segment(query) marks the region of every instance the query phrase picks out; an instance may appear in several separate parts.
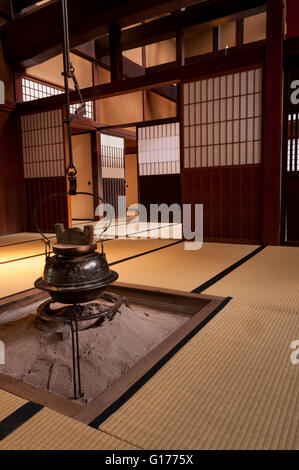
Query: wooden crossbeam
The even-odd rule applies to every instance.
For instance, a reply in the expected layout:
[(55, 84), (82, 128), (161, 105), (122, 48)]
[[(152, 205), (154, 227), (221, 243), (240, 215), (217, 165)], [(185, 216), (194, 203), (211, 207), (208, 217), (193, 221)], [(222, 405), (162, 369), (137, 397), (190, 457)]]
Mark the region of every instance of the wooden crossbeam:
[[(201, 24), (205, 28), (210, 27), (212, 28), (225, 23), (238, 20), (243, 17), (253, 15), (265, 11), (266, 7), (266, 0), (227, 0), (211, 0), (188, 8), (184, 11), (155, 20), (123, 31), (121, 41), (122, 50), (127, 50), (138, 47), (147, 45), (174, 37), (176, 32), (189, 28), (196, 27), (198, 31)], [(96, 40), (97, 57), (109, 54), (109, 37), (103, 37)]]
[[(199, 63), (194, 63), (164, 71), (155, 72), (141, 76), (126, 79), (86, 88), (81, 90), (82, 96), (85, 101), (92, 101), (103, 98), (147, 89), (151, 89), (193, 78), (197, 78), (201, 75), (216, 74), (230, 69), (250, 66), (263, 63), (264, 59), (264, 42), (257, 44), (249, 44), (242, 47), (231, 48), (228, 54), (225, 54), (223, 50), (213, 54), (211, 58), (206, 58), (206, 60)], [(42, 110), (59, 108), (64, 105), (64, 94), (62, 94), (36, 100), (20, 103), (16, 106), (21, 113), (28, 113)], [(75, 103), (79, 102), (79, 98), (76, 92), (72, 91), (70, 94), (70, 102)]]
[[(123, 28), (151, 18), (194, 4), (196, 0), (110, 0), (106, 2), (95, 0), (68, 0), (70, 43), (70, 47), (72, 48), (108, 33), (109, 24), (116, 20)], [(62, 52), (61, 4), (59, 0), (53, 0), (24, 14), (19, 15), (2, 27), (2, 40), (5, 59), (8, 63), (24, 67), (34, 66)]]
[[(136, 77), (144, 75), (145, 71), (144, 67), (138, 64), (123, 56), (122, 60), (123, 70), (123, 77), (128, 78)], [(175, 85), (166, 85), (153, 89), (152, 91), (160, 95), (165, 98), (175, 102), (177, 101), (177, 91)], [(110, 70), (110, 57), (105, 57), (100, 59), (98, 65)]]

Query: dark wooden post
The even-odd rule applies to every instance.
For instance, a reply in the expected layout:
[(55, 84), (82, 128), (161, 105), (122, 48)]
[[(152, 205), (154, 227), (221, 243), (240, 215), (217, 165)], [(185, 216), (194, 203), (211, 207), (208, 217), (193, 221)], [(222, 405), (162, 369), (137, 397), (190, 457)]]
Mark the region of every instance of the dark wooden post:
[(109, 26), (110, 56), (111, 76), (111, 82), (122, 79), (123, 72), (122, 71), (122, 56), (121, 41), (120, 43), (121, 37), (121, 26), (117, 23), (111, 23)]
[(244, 41), (244, 18), (243, 18), (236, 21), (236, 46), (242, 46)]
[[(93, 60), (92, 63), (92, 74), (93, 86), (99, 85), (100, 82), (99, 77), (99, 71), (98, 62), (95, 60)], [(93, 102), (94, 104), (94, 120), (96, 121), (100, 121), (100, 103), (99, 99)]]
[(281, 203), (282, 169), (282, 119), (283, 113), (282, 104), (283, 82), (283, 50), (284, 28), (284, 0), (267, 0), (267, 22), (266, 45), (264, 80), (264, 110), (263, 157), (263, 243), (271, 245), (279, 245), (281, 234)]
[(219, 25), (213, 28), (213, 51), (215, 52), (221, 50), (221, 25)]
[(184, 33), (181, 31), (177, 31), (176, 34), (176, 63), (177, 67), (179, 67), (185, 65), (185, 61), (184, 42)]
[[(92, 163), (93, 185), (93, 192), (97, 194), (101, 197), (103, 197), (103, 184), (102, 171), (101, 156), (101, 152), (100, 133), (96, 131), (91, 131), (91, 147)], [(94, 200), (94, 211), (100, 202), (96, 197)], [(95, 219), (99, 220), (99, 216)]]
[[(177, 31), (176, 34), (176, 67), (180, 67), (185, 65), (185, 60), (184, 39), (184, 35), (183, 31)], [(180, 120), (182, 111), (181, 107), (182, 93), (182, 87), (181, 83), (177, 83), (177, 116)]]
[[(142, 90), (142, 96), (143, 116), (143, 121), (145, 121), (149, 119), (148, 99), (148, 95), (147, 90)], [(146, 47), (144, 46), (142, 46), (142, 67), (145, 74), (146, 66)]]

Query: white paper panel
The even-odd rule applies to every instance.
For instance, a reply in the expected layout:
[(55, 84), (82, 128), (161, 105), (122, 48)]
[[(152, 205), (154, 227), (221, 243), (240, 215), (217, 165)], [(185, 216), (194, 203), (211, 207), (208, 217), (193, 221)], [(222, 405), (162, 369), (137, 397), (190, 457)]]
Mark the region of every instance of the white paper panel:
[[(179, 123), (166, 124), (153, 126), (140, 127), (138, 133), (138, 151), (139, 173), (141, 175), (172, 174), (180, 172), (180, 146)], [(188, 149), (185, 153), (185, 166), (190, 164), (190, 160), (192, 157), (192, 165), (195, 165), (196, 128), (195, 125), (195, 104), (185, 106), (185, 116), (188, 123), (192, 126), (186, 126), (184, 130), (184, 141), (188, 143)], [(185, 84), (184, 92), (190, 101), (195, 101), (195, 87), (193, 82), (191, 89), (189, 84)]]
[(206, 166), (233, 165), (240, 165), (261, 163), (261, 139), (262, 69), (255, 69), (192, 82), (184, 84), (184, 144), (185, 150), (184, 155), (186, 168)]
[[(30, 101), (51, 96), (60, 94), (65, 93), (63, 89), (45, 84), (28, 78), (22, 77), (22, 95), (23, 101)], [(90, 119), (93, 119), (93, 105), (91, 101), (87, 101), (89, 102), (85, 102), (85, 113), (82, 115)], [(81, 105), (79, 104), (70, 105), (70, 111), (73, 115), (76, 109)], [(46, 122), (44, 126), (47, 126)]]
[(21, 118), (22, 140), (22, 146), (24, 173), (25, 178), (38, 178), (63, 176), (65, 173), (65, 161), (64, 152), (63, 131), (62, 110), (51, 111), (23, 116)]

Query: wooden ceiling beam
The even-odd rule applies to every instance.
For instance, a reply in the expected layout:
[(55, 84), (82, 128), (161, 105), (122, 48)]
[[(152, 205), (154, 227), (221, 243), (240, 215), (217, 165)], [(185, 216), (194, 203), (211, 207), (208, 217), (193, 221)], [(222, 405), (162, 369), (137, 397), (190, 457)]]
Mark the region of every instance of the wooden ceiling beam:
[[(229, 57), (230, 56), (235, 57), (236, 51), (240, 50), (239, 46), (233, 47), (227, 50), (223, 49), (219, 51), (215, 51), (210, 53), (203, 54), (185, 58), (185, 65), (197, 64), (202, 70), (207, 63), (212, 63), (220, 58), (220, 57), (225, 56)], [(146, 74), (151, 74), (159, 72), (166, 72), (172, 70), (176, 65), (176, 61), (170, 62), (154, 66), (148, 67), (144, 70)], [(256, 50), (260, 47), (261, 48), (265, 47), (265, 40), (261, 40), (240, 47), (245, 47), (244, 52), (246, 53), (252, 50)]]
[[(110, 71), (110, 56), (103, 57), (97, 62), (94, 50), (94, 41), (90, 41), (90, 42), (80, 46), (72, 50), (72, 52), (88, 60), (95, 61), (99, 66), (104, 68)], [(130, 78), (140, 76), (145, 74), (145, 68), (133, 61), (124, 56), (122, 58), (123, 73), (123, 77)], [(167, 85), (151, 90), (154, 92), (165, 98), (175, 102), (177, 101), (177, 88), (173, 85)]]
[[(123, 76), (126, 78), (138, 77), (145, 74), (145, 68), (138, 64), (123, 56), (122, 58), (123, 66)], [(177, 101), (177, 90), (175, 86), (171, 84), (167, 85), (160, 87), (156, 88), (152, 90), (154, 92), (165, 98), (175, 102)], [(110, 57), (102, 57), (98, 63), (98, 65), (110, 71)]]
[(20, 12), (25, 9), (34, 7), (38, 1), (39, 0), (13, 0), (12, 2), (13, 8), (16, 13)]
[[(7, 62), (23, 68), (35, 65), (59, 54), (62, 50), (61, 4), (59, 0), (52, 0), (47, 3), (18, 16), (3, 26), (1, 30), (4, 55)], [(84, 6), (81, 0), (68, 0), (70, 41), (70, 47), (72, 48), (108, 33), (109, 24), (116, 20), (123, 28), (139, 22), (194, 4), (197, 0), (142, 0), (112, 0), (105, 2), (94, 0), (84, 0)]]
[[(147, 45), (174, 37), (176, 32), (192, 28), (203, 29), (212, 28), (225, 23), (238, 20), (243, 17), (257, 14), (266, 10), (266, 0), (227, 0), (210, 0), (188, 8), (184, 11), (173, 14), (123, 31), (121, 41), (122, 50), (127, 50), (138, 47)], [(97, 58), (109, 54), (109, 38), (106, 36), (95, 41), (95, 47)]]
[[(86, 88), (81, 90), (83, 100), (90, 101), (147, 89), (151, 89), (193, 78), (197, 78), (202, 75), (207, 75), (220, 73), (226, 70), (250, 66), (263, 63), (264, 59), (264, 46), (260, 44), (250, 44), (242, 47), (233, 48), (226, 54), (220, 51), (204, 61), (179, 67), (175, 67), (171, 70), (161, 71), (137, 77), (129, 78), (113, 82)], [(62, 94), (36, 100), (20, 103), (16, 106), (21, 113), (27, 113), (40, 111), (43, 109), (52, 109), (59, 108), (64, 106), (65, 96)], [(70, 91), (70, 103), (78, 103), (79, 99), (78, 94), (74, 91)]]

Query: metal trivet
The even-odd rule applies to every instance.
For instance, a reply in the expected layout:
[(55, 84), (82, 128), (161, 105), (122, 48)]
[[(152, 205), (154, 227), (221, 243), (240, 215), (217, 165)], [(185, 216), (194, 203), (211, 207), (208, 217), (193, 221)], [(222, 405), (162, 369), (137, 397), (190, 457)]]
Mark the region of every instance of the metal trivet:
[[(68, 305), (58, 308), (51, 308), (51, 304), (56, 303), (51, 299), (46, 301), (39, 306), (37, 310), (37, 319), (41, 320), (48, 323), (56, 323), (63, 322), (63, 329), (62, 340), (68, 340), (71, 336), (72, 342), (73, 376), (74, 399), (82, 398), (84, 394), (81, 387), (80, 358), (79, 343), (79, 331), (83, 331), (92, 328), (98, 327), (102, 325), (107, 318), (111, 322), (117, 312), (121, 313), (119, 309), (123, 302), (129, 307), (128, 301), (124, 298), (111, 293), (106, 292), (100, 298), (114, 305), (110, 306), (96, 302), (91, 302), (87, 304), (76, 304)], [(80, 326), (78, 325), (83, 321), (87, 323)], [(77, 377), (78, 379), (78, 388), (77, 385)]]

